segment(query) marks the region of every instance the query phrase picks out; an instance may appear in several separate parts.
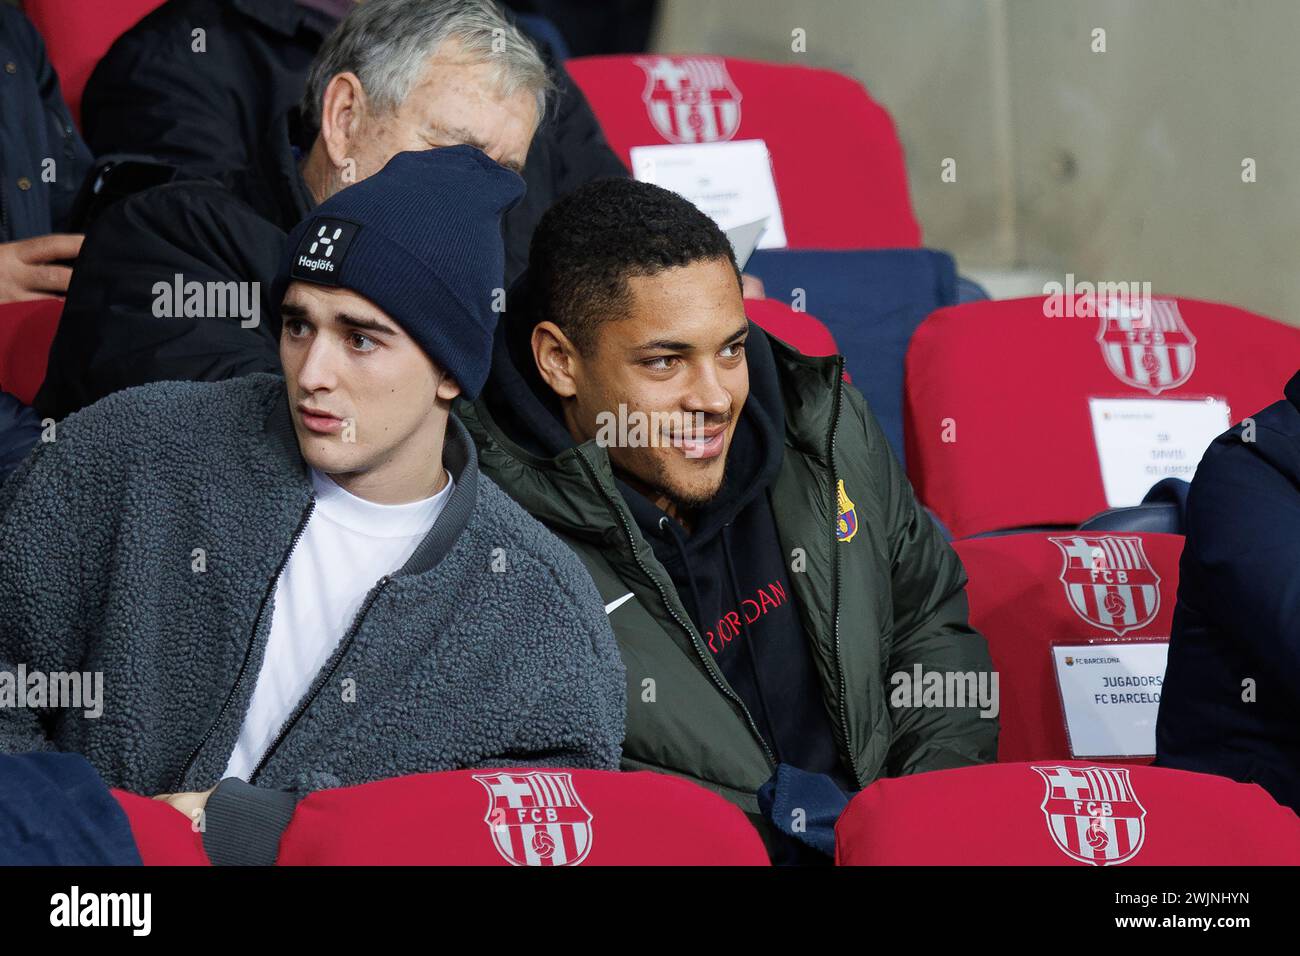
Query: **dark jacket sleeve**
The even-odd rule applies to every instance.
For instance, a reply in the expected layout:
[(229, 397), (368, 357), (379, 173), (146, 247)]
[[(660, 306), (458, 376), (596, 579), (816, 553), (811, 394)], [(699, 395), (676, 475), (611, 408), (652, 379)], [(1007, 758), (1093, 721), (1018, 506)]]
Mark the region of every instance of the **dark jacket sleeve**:
[(296, 775), (291, 785), (283, 788), (272, 788), (251, 784), (238, 777), (223, 778), (208, 797), (203, 814), (203, 848), (213, 865), (273, 865), (278, 858), (280, 843), (301, 801), (315, 791), (342, 788), (343, 782), (333, 773), (302, 769)]
[(609, 145), (588, 100), (562, 64), (554, 65), (553, 74), (557, 89), (554, 137), (560, 161), (555, 176), (558, 196), (566, 195), (591, 180), (606, 177), (627, 177), (629, 172)]
[(231, 777), (223, 780), (208, 798), (204, 810), (203, 844), (210, 861), (215, 865), (273, 865), (278, 857), (280, 842), (305, 792), (264, 788), (252, 785), (239, 778)]
[(140, 866), (141, 860), (127, 815), (86, 758), (70, 753), (0, 755), (0, 867), (21, 866)]
[(1259, 425), (1256, 442), (1243, 441), (1240, 426), (1214, 442), (1199, 464), (1188, 497), (1188, 528), (1182, 564), (1184, 579), (1196, 588), (1180, 588), (1179, 599), (1210, 620), (1221, 634), (1229, 637), (1241, 660), (1255, 663), (1274, 691), (1284, 694), (1293, 710), (1300, 709), (1300, 496), (1295, 477), (1300, 474), (1300, 443), (1291, 435)]
[[(278, 372), (279, 313), (271, 305), (270, 288), (285, 242), (284, 233), (214, 182), (198, 181), (169, 184), (139, 193), (109, 207), (93, 224), (78, 260), (50, 355), (45, 380), (33, 403), (42, 416), (59, 419), (117, 390), (150, 382), (169, 380), (215, 381), (256, 372)], [(183, 300), (179, 316), (173, 291), (179, 276), (180, 283), (220, 284), (218, 299)], [(246, 299), (250, 318), (243, 318), (232, 305)]]
[[(83, 93), (82, 114), (86, 139), (96, 156), (118, 153), (144, 154), (174, 165), (202, 171), (234, 169), (251, 165), (255, 161), (246, 148), (262, 130), (232, 129), (232, 124), (245, 118), (242, 105), (225, 84), (216, 83), (205, 59), (224, 56), (219, 49), (198, 53), (193, 50), (192, 19), (174, 14), (157, 14), (123, 34), (97, 64)], [(216, 24), (207, 24), (212, 43), (221, 43), (220, 32)]]
[[(965, 587), (967, 579), (960, 560), (918, 501), (873, 415), (856, 389), (846, 389), (872, 442), (888, 527), (887, 539), (890, 544), (894, 630), (886, 674), (911, 672), (917, 663), (924, 671), (952, 672), (992, 678), (993, 668), (985, 639), (969, 625)], [(886, 767), (893, 776), (995, 761), (998, 717), (981, 717), (978, 702), (965, 707), (896, 707), (891, 703), (893, 738)], [(987, 683), (996, 698), (997, 684)]]
[(599, 178), (628, 176), (628, 171), (610, 147), (584, 94), (559, 62), (550, 64), (556, 88), (551, 107), (536, 132), (527, 157), (524, 173), (526, 192), (522, 200), (506, 216), (504, 225), (507, 265), (507, 282), (513, 282), (526, 268), (531, 237), (542, 216), (554, 202), (586, 183)]
[[(0, 391), (0, 483), (15, 470), (27, 456), (39, 437), (41, 430), (40, 420), (34, 411), (11, 394)], [(0, 381), (0, 389), (5, 384)]]
[[(66, 229), (68, 218), (80, 186), (91, 166), (92, 157), (75, 126), (61, 91), (60, 83), (38, 31), (20, 11), (4, 7), (0, 9), (0, 55), (15, 68), (0, 89), (0, 143), (3, 154), (3, 194), (4, 222), (0, 226), (0, 241), (24, 239)], [(16, 184), (22, 176), (31, 182), (28, 190), (20, 190)], [(46, 164), (52, 161), (53, 182), (47, 179)]]

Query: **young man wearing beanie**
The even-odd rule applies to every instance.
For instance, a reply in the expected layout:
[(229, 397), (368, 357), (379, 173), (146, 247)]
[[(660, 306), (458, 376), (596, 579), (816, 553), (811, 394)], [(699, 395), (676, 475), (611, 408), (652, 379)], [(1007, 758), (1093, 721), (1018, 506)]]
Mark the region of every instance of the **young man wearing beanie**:
[(521, 196), (522, 180), (470, 146), (396, 155), (381, 172), (330, 199), (294, 231), (275, 288), (283, 294), (282, 378), (262, 373), (217, 383), (158, 383), (116, 393), (60, 423), (55, 442), (39, 446), (0, 492), (0, 672), (102, 674), (101, 717), (55, 703), (0, 708), (0, 752), (65, 749), (85, 755), (110, 786), (165, 798), (187, 813), (207, 804), (206, 844), (215, 859), (271, 862), (278, 835), (304, 790), (469, 766), (617, 767), (625, 715), (624, 672), (599, 595), (573, 554), (477, 471), (475, 448), (449, 406), (455, 396), (477, 397), (487, 375), (502, 259), (501, 216)]
[(722, 794), (754, 816), (778, 861), (812, 862), (833, 849), (832, 823), (850, 795), (877, 778), (991, 761), (995, 755), (997, 711), (971, 695), (916, 707), (917, 694), (898, 692), (919, 674), (960, 675), (968, 688), (991, 686), (991, 663), (984, 639), (968, 625), (963, 567), (920, 505), (861, 394), (842, 380), (843, 359), (803, 357), (747, 321), (732, 250), (720, 228), (684, 198), (650, 184), (608, 179), (582, 187), (547, 211), (533, 241), (527, 287), (511, 291), (509, 315), (499, 325), (489, 386), (463, 417), (477, 443), (484, 471), (575, 550), (599, 587), (627, 666), (629, 697), (623, 767), (681, 774)]

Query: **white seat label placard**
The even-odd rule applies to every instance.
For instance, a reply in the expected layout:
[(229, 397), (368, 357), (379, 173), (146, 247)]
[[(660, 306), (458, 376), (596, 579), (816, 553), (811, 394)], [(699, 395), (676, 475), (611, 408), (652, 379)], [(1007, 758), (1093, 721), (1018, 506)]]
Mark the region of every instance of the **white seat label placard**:
[(1089, 398), (1091, 419), (1105, 495), (1109, 507), (1125, 507), (1139, 504), (1149, 489), (1163, 478), (1174, 477), (1190, 481), (1203, 454), (1212, 441), (1230, 427), (1230, 411), (1226, 402), (1218, 398), (1176, 399), (1101, 398)]
[(767, 219), (766, 227), (756, 246), (761, 249), (786, 247), (787, 241), (768, 148), (762, 139), (704, 143), (670, 144), (633, 147), (630, 151), (633, 175), (640, 181), (652, 183), (682, 195), (693, 203), (725, 230)]
[(1076, 645), (1053, 644), (1051, 650), (1072, 758), (1083, 758), (1151, 756), (1155, 754), (1155, 727), (1168, 651), (1168, 641), (1136, 641), (1132, 642)]

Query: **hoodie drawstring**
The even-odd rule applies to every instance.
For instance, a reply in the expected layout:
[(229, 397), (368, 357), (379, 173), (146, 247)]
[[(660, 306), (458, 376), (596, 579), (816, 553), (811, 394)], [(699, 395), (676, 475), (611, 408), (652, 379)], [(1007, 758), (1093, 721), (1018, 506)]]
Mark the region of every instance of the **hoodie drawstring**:
[(700, 614), (701, 603), (699, 594), (690, 565), (688, 554), (679, 534), (671, 527), (671, 519), (665, 515), (660, 517), (658, 525), (660, 532), (671, 538), (676, 547), (683, 566), (686, 577), (690, 583), (693, 608), (692, 619), (698, 621)]

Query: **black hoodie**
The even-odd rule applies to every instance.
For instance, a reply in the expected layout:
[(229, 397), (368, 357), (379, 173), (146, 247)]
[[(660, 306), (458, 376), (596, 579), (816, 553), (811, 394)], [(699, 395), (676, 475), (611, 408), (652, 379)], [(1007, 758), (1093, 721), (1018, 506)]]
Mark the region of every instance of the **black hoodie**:
[[(766, 335), (752, 323), (746, 349), (751, 389), (733, 436), (722, 488), (710, 503), (697, 511), (691, 533), (621, 479), (617, 484), (641, 530), (672, 579), (703, 640), (725, 677), (745, 704), (778, 761), (807, 771), (827, 774), (846, 792), (856, 789), (837, 754), (832, 725), (788, 579), (790, 572), (775, 529), (770, 492), (784, 453), (784, 408)], [(529, 342), (534, 323), (525, 309), (503, 316), (496, 333), (492, 369), (483, 396), (498, 424), (512, 440), (533, 454), (554, 457), (575, 444), (564, 423), (558, 399), (537, 373)], [(523, 284), (511, 292), (511, 303), (527, 302)]]

